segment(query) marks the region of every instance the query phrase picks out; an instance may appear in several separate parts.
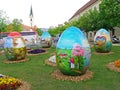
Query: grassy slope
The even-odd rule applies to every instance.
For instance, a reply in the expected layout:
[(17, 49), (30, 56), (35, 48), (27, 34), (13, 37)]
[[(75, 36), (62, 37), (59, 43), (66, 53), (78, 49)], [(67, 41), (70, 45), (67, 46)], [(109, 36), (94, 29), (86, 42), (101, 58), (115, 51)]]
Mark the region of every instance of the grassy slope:
[(114, 54), (110, 55), (97, 55), (93, 54), (94, 50), (93, 48), (92, 51), (91, 64), (89, 69), (94, 72), (93, 78), (89, 80), (85, 81), (79, 82), (64, 81), (60, 81), (55, 79), (50, 75), (56, 68), (57, 67), (53, 67), (45, 65), (44, 61), (50, 57), (51, 55), (55, 50), (55, 48), (52, 48), (47, 51), (47, 54), (44, 54), (36, 56), (26, 56), (31, 59), (29, 60), (31, 61), (23, 62), (24, 63), (6, 64), (1, 61), (5, 60), (5, 56), (0, 56), (0, 73), (3, 74), (18, 78), (23, 80), (26, 81), (31, 84), (31, 89), (34, 90), (120, 90), (120, 73), (119, 73), (112, 71), (111, 71), (106, 68), (106, 64), (107, 64), (110, 62), (114, 61), (118, 59), (120, 59), (120, 46), (117, 46), (112, 48), (112, 52), (114, 52)]

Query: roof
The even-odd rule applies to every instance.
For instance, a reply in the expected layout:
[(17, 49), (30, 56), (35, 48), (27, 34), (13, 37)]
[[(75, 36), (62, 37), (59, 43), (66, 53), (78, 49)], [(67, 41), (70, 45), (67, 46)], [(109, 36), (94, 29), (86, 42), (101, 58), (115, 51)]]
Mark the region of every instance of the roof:
[[(26, 25), (22, 24), (24, 31), (30, 31), (31, 29), (31, 27)], [(32, 31), (36, 31), (37, 27), (35, 24), (33, 28), (32, 26)]]
[(91, 0), (88, 2), (75, 13), (69, 20), (70, 20), (76, 16), (81, 13), (86, 9), (97, 1), (99, 0)]

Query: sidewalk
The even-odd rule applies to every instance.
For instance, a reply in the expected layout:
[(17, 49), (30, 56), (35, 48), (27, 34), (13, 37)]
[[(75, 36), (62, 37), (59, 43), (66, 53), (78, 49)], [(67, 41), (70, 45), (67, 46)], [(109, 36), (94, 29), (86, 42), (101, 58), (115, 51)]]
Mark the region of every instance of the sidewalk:
[(115, 43), (117, 44), (111, 44), (114, 46), (120, 46), (120, 43)]

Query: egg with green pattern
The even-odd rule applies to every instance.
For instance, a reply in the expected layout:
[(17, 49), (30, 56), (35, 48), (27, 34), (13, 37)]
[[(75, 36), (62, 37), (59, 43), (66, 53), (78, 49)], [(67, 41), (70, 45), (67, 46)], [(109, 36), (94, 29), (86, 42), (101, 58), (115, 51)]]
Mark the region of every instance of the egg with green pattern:
[(61, 34), (61, 35), (58, 41), (56, 48), (56, 62), (59, 69), (63, 74), (70, 75), (81, 75), (85, 73), (89, 66), (90, 62), (91, 53), (89, 44), (87, 39), (83, 32), (78, 28), (73, 26), (72, 26), (68, 28)]

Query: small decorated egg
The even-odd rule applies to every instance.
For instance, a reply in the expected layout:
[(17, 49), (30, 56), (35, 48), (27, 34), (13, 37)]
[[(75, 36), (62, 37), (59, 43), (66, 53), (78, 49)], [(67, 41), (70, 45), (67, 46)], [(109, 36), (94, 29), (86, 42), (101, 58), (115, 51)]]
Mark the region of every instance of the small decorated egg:
[(94, 45), (96, 52), (104, 53), (105, 52), (110, 52), (112, 45), (111, 38), (110, 37), (110, 33), (105, 29), (101, 29), (97, 31), (95, 36), (94, 39)]
[(46, 31), (42, 33), (44, 34), (41, 35), (41, 46), (47, 48), (47, 47), (51, 47), (52, 43), (52, 38), (50, 34)]
[(25, 58), (26, 56), (26, 49), (25, 42), (20, 33), (16, 32), (13, 32), (9, 33), (5, 40), (4, 44), (4, 48), (5, 54), (8, 60), (20, 60)]
[(90, 58), (91, 54), (90, 51), (90, 47), (87, 39), (83, 32), (78, 28), (73, 26), (72, 26), (68, 28), (61, 34), (61, 35), (58, 41), (56, 48), (56, 62), (58, 67), (63, 74), (70, 75), (80, 75), (85, 73), (89, 66), (90, 62)]

